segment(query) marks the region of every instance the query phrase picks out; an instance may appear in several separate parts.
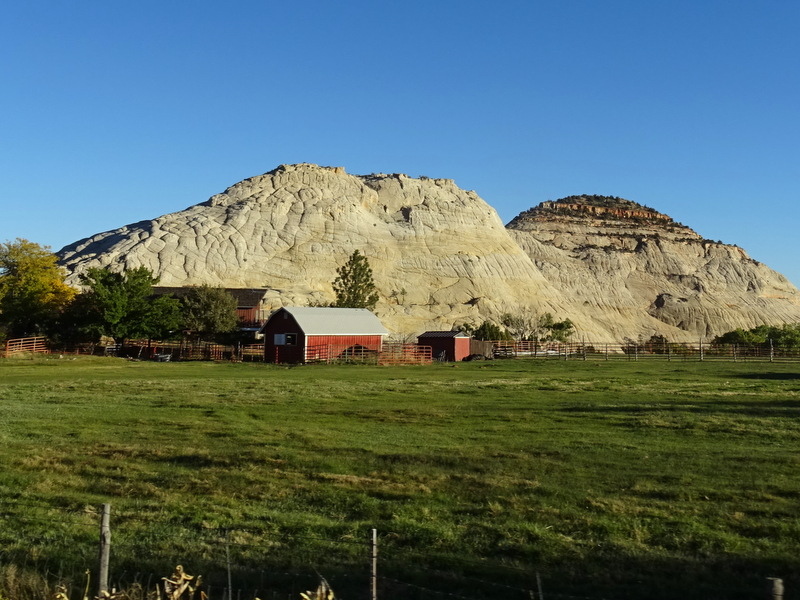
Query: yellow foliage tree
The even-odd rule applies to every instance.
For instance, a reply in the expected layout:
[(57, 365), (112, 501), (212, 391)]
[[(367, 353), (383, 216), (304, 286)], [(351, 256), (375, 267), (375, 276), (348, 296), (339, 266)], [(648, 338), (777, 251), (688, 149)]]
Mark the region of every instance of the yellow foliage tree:
[(0, 324), (12, 338), (43, 334), (75, 296), (76, 291), (64, 283), (65, 272), (57, 263), (57, 258), (49, 248), (18, 237), (14, 242), (6, 242), (0, 245)]

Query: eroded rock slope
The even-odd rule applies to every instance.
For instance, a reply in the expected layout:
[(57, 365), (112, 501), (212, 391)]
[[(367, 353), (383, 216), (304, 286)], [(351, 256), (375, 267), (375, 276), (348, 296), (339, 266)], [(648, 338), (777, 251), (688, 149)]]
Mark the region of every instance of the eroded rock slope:
[(741, 326), (800, 321), (799, 292), (780, 275), (747, 257), (741, 249), (708, 241), (664, 215), (625, 200), (578, 196), (525, 211), (505, 228), (494, 210), (475, 193), (458, 188), (452, 180), (408, 177), (402, 174), (353, 176), (341, 169), (304, 164), (284, 165), (268, 173), (242, 181), (208, 200), (185, 210), (98, 234), (63, 248), (59, 254), (73, 284), (88, 267), (107, 267), (120, 270), (146, 265), (168, 286), (202, 284), (268, 288), (272, 307), (331, 302), (337, 269), (356, 248), (369, 258), (381, 296), (377, 312), (389, 329), (400, 335), (487, 319), (499, 320), (503, 313), (553, 315), (574, 320), (580, 336), (595, 341), (613, 341), (662, 334), (679, 342)]
[(673, 339), (708, 337), (739, 327), (748, 329), (764, 323), (774, 324), (800, 321), (800, 293), (785, 277), (751, 258), (741, 248), (705, 239), (689, 228), (654, 210), (620, 198), (579, 196), (542, 204), (517, 216), (507, 227), (548, 281), (583, 306), (592, 318), (613, 331), (616, 338), (631, 336), (629, 324), (635, 323), (644, 334), (650, 328)]

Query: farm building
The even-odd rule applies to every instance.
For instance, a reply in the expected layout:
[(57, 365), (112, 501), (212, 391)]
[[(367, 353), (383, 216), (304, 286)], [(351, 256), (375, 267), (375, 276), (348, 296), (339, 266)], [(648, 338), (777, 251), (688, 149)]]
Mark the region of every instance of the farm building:
[[(267, 318), (269, 311), (266, 307), (265, 295), (268, 290), (260, 288), (224, 288), (226, 292), (235, 298), (237, 302), (237, 307), (236, 311), (240, 329), (250, 331), (257, 331)], [(171, 295), (177, 298), (181, 298), (190, 292), (193, 288), (188, 286), (180, 287), (165, 287), (157, 286), (152, 288), (155, 295)]]
[(422, 346), (431, 346), (433, 357), (439, 360), (450, 361), (460, 361), (470, 354), (470, 336), (460, 331), (428, 331), (418, 336), (418, 344)]
[(388, 332), (377, 317), (367, 309), (320, 307), (284, 307), (272, 314), (259, 332), (264, 335), (265, 361), (277, 363), (301, 363), (313, 361), (326, 361), (338, 358), (351, 356), (356, 357), (380, 352), (384, 337)]

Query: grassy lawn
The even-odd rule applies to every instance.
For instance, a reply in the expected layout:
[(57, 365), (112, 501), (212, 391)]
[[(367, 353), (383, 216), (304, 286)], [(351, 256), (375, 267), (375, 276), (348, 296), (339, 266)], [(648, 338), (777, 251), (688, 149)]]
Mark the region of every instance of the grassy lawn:
[[(289, 368), (251, 364), (125, 362), (119, 359), (50, 359), (0, 361), (0, 564), (64, 575), (96, 568), (98, 504), (112, 503), (113, 575), (151, 572), (166, 576), (178, 561), (223, 586), (227, 539), (236, 578), (251, 600), (255, 588), (266, 599), (280, 572), (319, 569), (346, 598), (366, 597), (369, 529), (379, 530), (380, 572), (399, 597), (434, 598), (419, 588), (443, 589), (465, 597), (527, 598), (538, 571), (547, 598), (567, 594), (599, 598), (765, 598), (765, 577), (784, 577), (789, 599), (800, 590), (800, 365), (754, 363), (535, 361), (526, 359), (425, 367), (315, 366)], [(506, 590), (479, 582), (502, 582)]]

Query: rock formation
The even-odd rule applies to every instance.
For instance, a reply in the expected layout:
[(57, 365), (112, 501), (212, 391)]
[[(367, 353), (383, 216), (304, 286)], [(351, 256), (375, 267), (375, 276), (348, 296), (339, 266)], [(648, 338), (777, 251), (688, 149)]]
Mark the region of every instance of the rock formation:
[(645, 333), (648, 327), (672, 340), (707, 338), (738, 327), (748, 329), (758, 325), (800, 322), (800, 293), (785, 277), (751, 258), (740, 248), (705, 239), (689, 228), (654, 210), (620, 198), (589, 196), (578, 196), (544, 203), (519, 215), (508, 224), (508, 229), (549, 282), (581, 305), (591, 318), (613, 332), (615, 337), (632, 337), (628, 323), (634, 323)]
[(520, 215), (505, 228), (494, 210), (473, 192), (459, 189), (451, 179), (410, 178), (401, 174), (348, 175), (342, 168), (287, 164), (263, 175), (245, 180), (202, 203), (174, 213), (83, 239), (60, 250), (59, 257), (70, 273), (68, 281), (77, 285), (79, 274), (92, 266), (122, 270), (145, 265), (160, 277), (160, 285), (171, 286), (202, 284), (267, 288), (272, 307), (330, 302), (336, 270), (356, 248), (369, 259), (381, 297), (377, 312), (386, 326), (400, 336), (467, 322), (476, 324), (485, 319), (499, 320), (504, 313), (535, 315), (547, 312), (575, 322), (579, 336), (591, 341), (612, 341), (661, 334), (675, 341), (693, 340), (737, 327), (751, 327), (761, 323), (800, 322), (800, 293), (784, 277), (749, 258), (741, 249), (709, 241), (663, 214), (623, 199), (584, 196), (548, 202)]

